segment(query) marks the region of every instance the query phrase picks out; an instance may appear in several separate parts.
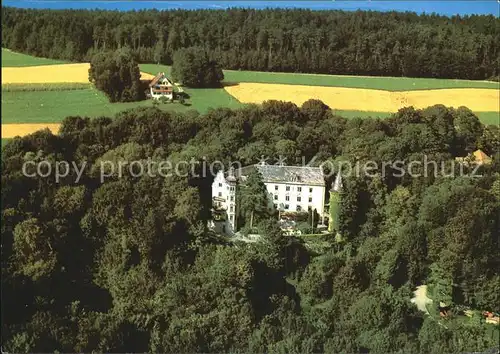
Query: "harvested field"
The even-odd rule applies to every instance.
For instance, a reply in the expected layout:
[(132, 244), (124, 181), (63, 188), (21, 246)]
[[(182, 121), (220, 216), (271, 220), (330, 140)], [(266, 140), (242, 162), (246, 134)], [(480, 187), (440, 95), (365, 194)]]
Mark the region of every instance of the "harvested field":
[[(27, 67), (2, 67), (2, 84), (27, 84), (68, 83), (88, 83), (89, 76), (88, 71), (90, 67), (90, 63), (79, 63), (77, 64), (62, 64), (46, 65)], [(150, 80), (155, 76), (147, 73), (141, 73), (141, 79)]]
[(46, 124), (43, 123), (39, 124), (2, 124), (1, 131), (2, 138), (13, 138), (16, 136), (24, 136), (46, 128), (48, 128), (53, 134), (57, 134), (59, 130), (60, 124)]
[(402, 107), (411, 106), (422, 108), (437, 104), (454, 107), (465, 106), (476, 112), (499, 112), (500, 90), (471, 88), (428, 90), (420, 90), (401, 92), (392, 92), (381, 90), (335, 87), (321, 87), (317, 86), (247, 83), (238, 83), (240, 84), (224, 87), (227, 92), (243, 103), (261, 103), (267, 100), (276, 100), (291, 101), (299, 105), (312, 98), (319, 99), (334, 109), (343, 110), (373, 111), (384, 112), (395, 112)]

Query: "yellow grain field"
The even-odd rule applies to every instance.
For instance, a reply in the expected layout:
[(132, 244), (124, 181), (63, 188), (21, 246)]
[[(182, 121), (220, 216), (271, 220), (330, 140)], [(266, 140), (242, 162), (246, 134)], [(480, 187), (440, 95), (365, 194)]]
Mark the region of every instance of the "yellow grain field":
[(332, 108), (342, 110), (374, 111), (381, 112), (395, 112), (402, 107), (413, 106), (420, 109), (437, 104), (442, 104), (449, 107), (465, 106), (474, 111), (481, 112), (500, 111), (500, 91), (492, 89), (443, 89), (394, 92), (380, 90), (352, 88), (293, 85), (250, 83), (240, 83), (237, 85), (224, 87), (227, 92), (243, 103), (261, 103), (267, 100), (277, 100), (290, 101), (300, 105), (310, 99), (319, 99)]
[(2, 138), (13, 138), (17, 136), (23, 136), (28, 135), (40, 130), (47, 128), (54, 134), (57, 134), (59, 130), (60, 124), (42, 123), (36, 124), (32, 124), (25, 123), (21, 124), (1, 124), (1, 134)]
[[(1, 72), (2, 76), (1, 81), (2, 84), (12, 84), (47, 83), (85, 83), (89, 82), (88, 77), (89, 76), (88, 71), (90, 67), (90, 63), (80, 63), (76, 64), (44, 65), (41, 66), (23, 67), (2, 67)], [(141, 79), (146, 80), (150, 80), (155, 76), (147, 73), (141, 73)]]

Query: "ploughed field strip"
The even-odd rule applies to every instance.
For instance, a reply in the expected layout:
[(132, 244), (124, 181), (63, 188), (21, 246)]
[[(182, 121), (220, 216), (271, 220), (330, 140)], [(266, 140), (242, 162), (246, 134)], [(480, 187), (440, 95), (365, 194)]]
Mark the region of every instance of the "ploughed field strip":
[[(55, 83), (89, 83), (89, 75), (88, 71), (90, 67), (90, 63), (78, 63), (76, 64), (63, 64), (45, 65), (26, 67), (2, 67), (2, 84), (21, 84), (30, 83), (34, 84)], [(147, 73), (141, 73), (141, 79), (150, 80), (155, 76)]]
[(319, 99), (334, 109), (367, 111), (394, 112), (403, 107), (412, 106), (419, 109), (438, 104), (453, 107), (465, 106), (476, 112), (482, 112), (499, 111), (500, 90), (471, 88), (467, 89), (457, 89), (419, 90), (412, 91), (394, 92), (381, 90), (363, 89), (339, 87), (327, 87), (296, 85), (250, 83), (241, 83), (225, 87), (226, 91), (243, 103), (261, 103), (267, 100), (277, 100), (290, 101), (300, 105), (309, 99)]
[(2, 124), (1, 131), (2, 139), (7, 138), (13, 138), (16, 136), (23, 136), (28, 135), (40, 130), (46, 129), (48, 128), (53, 134), (57, 134), (59, 130), (60, 124), (50, 124), (44, 123), (32, 124), (26, 123), (28, 124)]

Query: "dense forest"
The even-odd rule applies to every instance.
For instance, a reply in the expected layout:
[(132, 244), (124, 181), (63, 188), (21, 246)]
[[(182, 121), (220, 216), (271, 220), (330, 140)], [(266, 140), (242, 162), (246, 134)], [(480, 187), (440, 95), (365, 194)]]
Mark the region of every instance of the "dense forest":
[(75, 61), (89, 61), (95, 52), (127, 46), (132, 48), (141, 62), (155, 62), (170, 65), (177, 49), (196, 46), (205, 48), (209, 55), (226, 69), (390, 76), (478, 79), (498, 77), (500, 64), (500, 19), (490, 16), (447, 17), (435, 15), (391, 12), (387, 13), (359, 11), (353, 12), (270, 9), (266, 10), (232, 9), (227, 10), (167, 11), (152, 10), (132, 12), (77, 10), (31, 10), (2, 7), (2, 47), (37, 56)]
[[(388, 119), (347, 119), (337, 116), (321, 102), (310, 100), (300, 108), (291, 103), (274, 101), (237, 110), (215, 109), (205, 114), (164, 112), (152, 107), (121, 112), (114, 118), (66, 117), (58, 136), (44, 130), (9, 142), (2, 150), (1, 238), (2, 242), (2, 350), (8, 352), (199, 352), (308, 353), (319, 352), (428, 353), (475, 352), (499, 346), (499, 326), (485, 324), (480, 311), (499, 311), (499, 299), (500, 132), (497, 126), (484, 127), (468, 108), (451, 109), (438, 105), (423, 110), (403, 109)], [(453, 169), (454, 156), (463, 156), (479, 147), (493, 157), (493, 163), (480, 168), (481, 177), (428, 175), (419, 177), (388, 175), (345, 177), (339, 217), (341, 240), (325, 237), (320, 251), (296, 237), (284, 236), (274, 220), (267, 218), (258, 225), (263, 240), (255, 243), (234, 243), (213, 233), (206, 227), (210, 214), (212, 174), (201, 178), (189, 170), (188, 176), (164, 178), (130, 174), (114, 175), (100, 184), (98, 170), (100, 161), (167, 160), (174, 162), (200, 159), (256, 163), (260, 157), (288, 153), (290, 159), (299, 156), (325, 161), (414, 161), (426, 156)], [(57, 183), (52, 176), (25, 177), (22, 172), (23, 163), (46, 161), (53, 167), (61, 160), (86, 166), (77, 182), (75, 170)], [(434, 308), (427, 316), (410, 302), (415, 285), (428, 284)], [(454, 309), (441, 319), (437, 306), (441, 300)], [(472, 319), (460, 314), (460, 307), (478, 312)], [(147, 12), (133, 15), (171, 16)]]

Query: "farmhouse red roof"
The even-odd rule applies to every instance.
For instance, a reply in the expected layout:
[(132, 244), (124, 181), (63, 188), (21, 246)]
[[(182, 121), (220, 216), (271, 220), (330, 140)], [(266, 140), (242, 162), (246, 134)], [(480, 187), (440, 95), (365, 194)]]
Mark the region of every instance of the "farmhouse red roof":
[(159, 72), (153, 79), (150, 83), (149, 86), (150, 87), (152, 87), (157, 84), (160, 79), (165, 75), (163, 72)]

